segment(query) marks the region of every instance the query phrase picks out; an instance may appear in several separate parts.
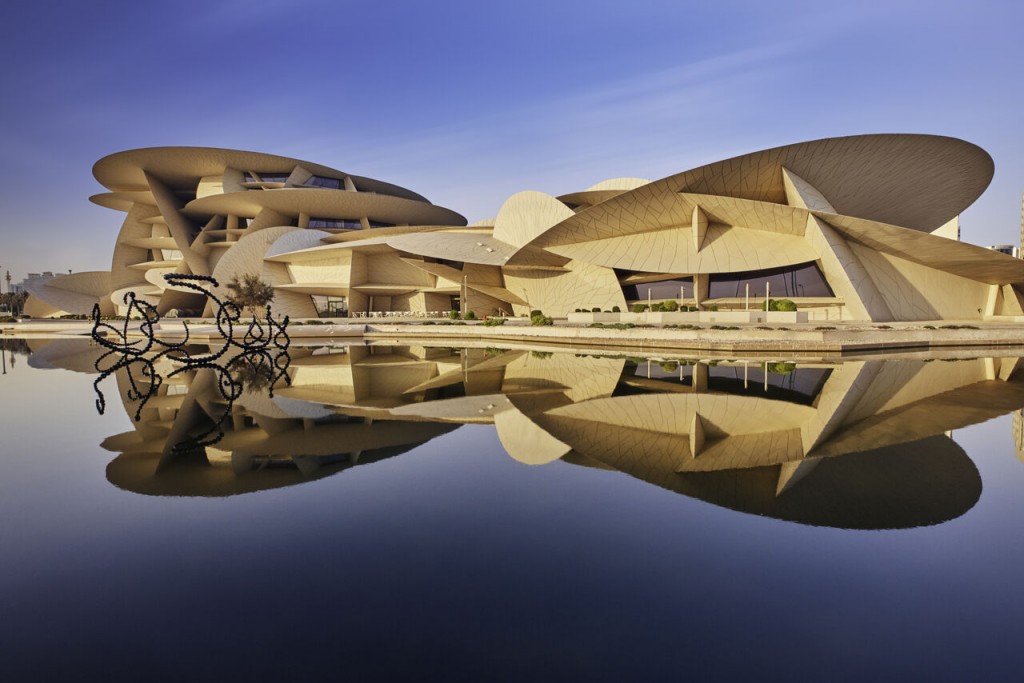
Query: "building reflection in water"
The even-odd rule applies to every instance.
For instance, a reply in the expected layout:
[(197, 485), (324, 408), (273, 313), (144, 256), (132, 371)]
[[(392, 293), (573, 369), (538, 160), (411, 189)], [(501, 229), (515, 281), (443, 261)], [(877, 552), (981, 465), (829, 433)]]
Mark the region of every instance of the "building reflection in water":
[[(1019, 358), (859, 360), (827, 362), (694, 361), (483, 348), (459, 349), (415, 346), (353, 346), (293, 348), (289, 386), (278, 385), (272, 399), (262, 389), (249, 387), (231, 406), (223, 425), (224, 436), (216, 445), (178, 453), (175, 445), (206, 429), (226, 411), (210, 370), (182, 372), (165, 381), (143, 409), (134, 430), (107, 438), (102, 446), (119, 454), (107, 467), (107, 479), (120, 488), (151, 495), (221, 496), (291, 485), (402, 454), (465, 423), (493, 423), (508, 455), (528, 465), (541, 465), (555, 461), (620, 472), (671, 491), (736, 510), (809, 524), (849, 528), (901, 528), (940, 523), (966, 513), (979, 499), (983, 482), (969, 456), (945, 433), (1015, 411), (1014, 431), (1020, 445), (1020, 410), (1024, 403), (1024, 362)], [(56, 344), (42, 349), (29, 362), (85, 370), (91, 363)], [(134, 414), (123, 373), (117, 383), (129, 414)]]

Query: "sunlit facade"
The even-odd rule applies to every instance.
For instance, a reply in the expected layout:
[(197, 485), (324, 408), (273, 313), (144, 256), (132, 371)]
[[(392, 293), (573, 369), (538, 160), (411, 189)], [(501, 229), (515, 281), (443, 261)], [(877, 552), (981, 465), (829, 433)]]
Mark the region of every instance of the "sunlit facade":
[(1023, 315), (1024, 262), (959, 240), (959, 215), (986, 189), (993, 174), (993, 161), (982, 149), (958, 139), (921, 135), (866, 135), (793, 144), (710, 164), (654, 181), (622, 177), (558, 197), (531, 190), (511, 196), (493, 218), (468, 225), (462, 216), (404, 188), (302, 160), (257, 153), (205, 148), (149, 148), (114, 154), (97, 162), (93, 174), (109, 190), (91, 200), (126, 214), (114, 248), (110, 272), (72, 282), (58, 276), (32, 295), (53, 312), (85, 313), (96, 300), (106, 312), (118, 312), (126, 292), (133, 291), (166, 312), (202, 313), (202, 297), (165, 286), (165, 273), (210, 274), (222, 282), (253, 272), (275, 287), (274, 310), (299, 318), (396, 314), (428, 316), (471, 310), (478, 316), (523, 315), (536, 308), (559, 318), (578, 310), (629, 311), (636, 305), (672, 300), (693, 309), (745, 310), (769, 297), (790, 299), (813, 320), (961, 320)]

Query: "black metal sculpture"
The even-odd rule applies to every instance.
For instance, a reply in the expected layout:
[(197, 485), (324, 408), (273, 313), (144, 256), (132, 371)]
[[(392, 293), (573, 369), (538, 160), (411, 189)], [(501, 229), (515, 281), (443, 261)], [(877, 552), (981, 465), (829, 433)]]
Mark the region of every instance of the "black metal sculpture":
[[(287, 333), (288, 315), (279, 322), (274, 319), (268, 304), (264, 320), (254, 316), (245, 328), (241, 316), (241, 309), (231, 301), (222, 300), (203, 285), (219, 287), (218, 280), (206, 275), (168, 274), (163, 276), (169, 285), (201, 293), (216, 307), (215, 324), (223, 342), (218, 349), (199, 352), (191, 341), (188, 321), (182, 321), (185, 336), (178, 341), (165, 341), (156, 337), (156, 326), (161, 318), (155, 307), (128, 291), (122, 300), (127, 306), (124, 323), (119, 327), (101, 319), (99, 305), (93, 307), (93, 340), (108, 350), (96, 360), (95, 366), (100, 375), (94, 382), (97, 410), (102, 415), (105, 409), (105, 398), (98, 385), (107, 377), (122, 369), (126, 370), (129, 384), (128, 399), (138, 404), (133, 418), (139, 422), (143, 408), (153, 395), (157, 394), (165, 378), (156, 371), (156, 362), (165, 358), (180, 366), (166, 375), (170, 378), (185, 371), (208, 369), (216, 373), (218, 390), (227, 404), (224, 413), (212, 428), (179, 446), (183, 448), (212, 445), (225, 435), (220, 426), (230, 414), (235, 400), (241, 396), (245, 386), (267, 386), (270, 398), (278, 381), (291, 382), (287, 372), (291, 359), (288, 353), (290, 339)], [(132, 326), (138, 321), (138, 332)]]

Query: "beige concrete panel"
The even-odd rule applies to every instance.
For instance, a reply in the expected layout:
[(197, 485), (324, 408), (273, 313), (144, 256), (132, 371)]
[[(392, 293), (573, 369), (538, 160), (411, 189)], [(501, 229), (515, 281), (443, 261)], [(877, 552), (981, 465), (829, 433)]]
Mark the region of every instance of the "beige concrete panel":
[(93, 168), (93, 174), (100, 183), (111, 189), (131, 188), (145, 185), (144, 171), (148, 171), (176, 188), (195, 188), (195, 178), (222, 175), (229, 169), (237, 173), (240, 182), (242, 170), (260, 173), (290, 172), (299, 163), (310, 172), (331, 177), (341, 177), (344, 173), (326, 166), (275, 155), (226, 149), (195, 147), (152, 147), (121, 152), (109, 155), (97, 161)]
[(821, 462), (821, 458), (808, 458), (798, 461), (783, 462), (780, 466), (780, 470), (778, 482), (776, 489), (776, 495), (780, 495), (791, 489), (793, 486), (809, 474)]
[[(482, 318), (486, 316), (509, 316), (513, 315), (512, 304), (483, 291), (487, 287), (477, 288), (468, 287), (466, 291), (466, 302), (463, 307), (464, 311), (473, 311), (477, 318)], [(504, 290), (497, 291), (503, 294)]]
[(209, 275), (211, 270), (206, 258), (192, 247), (192, 236), (198, 232), (198, 225), (191, 219), (186, 217), (180, 212), (183, 204), (179, 198), (175, 195), (172, 189), (155, 176), (146, 172), (145, 176), (153, 195), (157, 206), (168, 227), (170, 234), (174, 239), (184, 259), (192, 273), (200, 275)]
[(689, 439), (690, 453), (691, 457), (695, 457), (699, 456), (704, 447), (706, 441), (703, 422), (699, 414), (694, 413), (690, 428)]
[(41, 319), (46, 318), (59, 317), (67, 312), (44, 301), (35, 296), (30, 294), (26, 301), (23, 309), (23, 313), (32, 317)]
[(876, 251), (928, 267), (989, 284), (1024, 284), (1024, 260), (977, 246), (895, 226), (843, 216), (818, 213), (818, 217), (823, 219), (849, 240)]
[(287, 264), (263, 261), (260, 273), (261, 279), (275, 288), (272, 306), (273, 315), (277, 317), (287, 315), (294, 319), (318, 317), (318, 313), (309, 292), (293, 291), (289, 289), (291, 278)]
[(144, 191), (124, 192), (113, 192), (94, 195), (89, 198), (91, 202), (105, 208), (108, 208), (119, 211), (129, 211), (134, 203), (147, 204), (151, 205), (155, 204), (155, 200), (151, 192), (148, 189)]
[(151, 237), (142, 238), (126, 238), (123, 243), (129, 246), (149, 250), (177, 250), (177, 245), (173, 238), (168, 236), (162, 237)]
[(127, 310), (127, 306), (124, 302), (125, 296), (130, 292), (135, 294), (137, 299), (145, 302), (157, 308), (160, 304), (161, 290), (157, 287), (145, 283), (114, 290), (109, 297), (115, 309), (115, 313), (119, 315), (126, 315)]
[(651, 182), (649, 179), (633, 177), (620, 177), (605, 180), (586, 188), (586, 192), (611, 190), (626, 191), (636, 189)]
[[(484, 295), (490, 299), (505, 304), (518, 304), (526, 307), (526, 301), (505, 288), (479, 284), (470, 281), (465, 285), (471, 292), (469, 296), (473, 298), (475, 292)], [(503, 305), (497, 307), (509, 314), (512, 313), (512, 306)]]
[(467, 278), (467, 282), (472, 286), (502, 287), (504, 283), (500, 268), (486, 265), (466, 263), (460, 273)]
[(830, 213), (837, 213), (834, 208), (822, 194), (809, 183), (801, 178), (796, 174), (783, 167), (782, 172), (785, 191), (788, 203), (792, 206), (812, 210), (824, 211)]
[(894, 409), (875, 414), (856, 422), (850, 422), (818, 449), (815, 454), (828, 455), (870, 450), (893, 444), (904, 444), (983, 422), (1018, 409), (1024, 402), (1024, 384), (992, 380), (980, 382), (952, 390), (934, 394), (920, 400), (902, 405)]
[(1000, 295), (998, 313), (999, 315), (1020, 316), (1024, 316), (1024, 298), (1014, 285), (1005, 285), (1001, 288)]
[(460, 282), (463, 275), (463, 271), (445, 264), (439, 263), (427, 262), (422, 258), (402, 257), (404, 261), (410, 265), (433, 275), (439, 279), (454, 284)]
[(408, 234), (387, 238), (386, 243), (394, 249), (423, 256), (478, 264), (498, 266), (503, 265), (517, 250), (515, 246), (481, 233), (434, 232), (425, 234)]
[(656, 193), (647, 186), (628, 194), (632, 201), (625, 203), (617, 199), (581, 212), (562, 222), (533, 241), (530, 245), (563, 254), (557, 247), (575, 246), (579, 243), (626, 237), (692, 225), (694, 208), (699, 206), (710, 223), (791, 235), (803, 235), (808, 210), (801, 208), (713, 195), (681, 194), (665, 191)]
[[(684, 196), (667, 190), (653, 192), (650, 186), (645, 186), (574, 214), (540, 235), (530, 243), (531, 246), (543, 248), (618, 237), (670, 227), (689, 226), (695, 202)], [(630, 200), (624, 201), (627, 196)]]
[(699, 252), (703, 246), (707, 232), (709, 224), (707, 216), (699, 206), (694, 206), (691, 222), (691, 233), (693, 238), (695, 251)]
[[(301, 229), (285, 233), (274, 242), (267, 251), (264, 259), (286, 262), (290, 260), (277, 258), (282, 255), (297, 252), (319, 246), (324, 238), (330, 234), (322, 231), (307, 229)], [(339, 253), (339, 258), (350, 263), (351, 256)], [(324, 254), (313, 260), (325, 260), (329, 255)]]
[(574, 215), (572, 210), (555, 198), (544, 193), (533, 191), (526, 191), (515, 194), (505, 201), (497, 215), (493, 233), (493, 237), (497, 240), (518, 247), (524, 246), (553, 226)]
[(610, 397), (618, 384), (625, 360), (613, 358), (580, 358), (563, 352), (544, 357), (525, 353), (517, 356), (505, 365), (502, 391), (511, 397), (519, 409), (532, 415), (528, 402), (518, 401), (519, 396), (530, 391), (555, 389), (564, 396), (564, 402), (578, 403), (594, 399)]
[(263, 258), (268, 249), (272, 246), (277, 239), (290, 232), (297, 231), (295, 227), (279, 227), (246, 234), (223, 255), (217, 264), (212, 274), (220, 283), (220, 287), (213, 290), (221, 299), (226, 299), (230, 293), (225, 286), (235, 277), (240, 278), (249, 273), (262, 275), (264, 263)]
[(527, 246), (519, 250), (505, 262), (503, 267), (506, 271), (512, 268), (544, 269), (556, 272), (564, 272), (566, 265), (571, 259), (553, 253), (537, 247)]
[(350, 286), (351, 254), (347, 254), (348, 258), (328, 259), (320, 261), (306, 261), (298, 263), (285, 264), (291, 279), (291, 283), (298, 285), (310, 283), (331, 283), (336, 286), (346, 288)]
[(167, 284), (163, 275), (177, 273), (177, 267), (167, 267), (165, 268), (152, 268), (145, 271), (145, 278), (148, 283), (156, 287), (162, 291), (167, 289)]
[(957, 216), (952, 219), (935, 230), (930, 233), (935, 236), (953, 240), (960, 241), (960, 225), (959, 216)]
[[(641, 192), (649, 188), (730, 196), (782, 204), (787, 201), (781, 169), (784, 167), (809, 183), (835, 207), (837, 213), (898, 225), (927, 232), (935, 229), (963, 212), (987, 187), (993, 174), (993, 162), (986, 152), (974, 145), (954, 138), (926, 135), (891, 134), (829, 138), (761, 151), (708, 165), (659, 180), (634, 192)], [(629, 201), (629, 194), (610, 200), (609, 204)]]
[(401, 225), (399, 226), (373, 228), (371, 232), (355, 230), (342, 230), (325, 238), (325, 243), (332, 243), (355, 242), (366, 240), (379, 240), (383, 244), (384, 238), (412, 233), (421, 234), (432, 232), (455, 232), (467, 234), (476, 234), (489, 236), (491, 232), (488, 228), (468, 226), (464, 227), (445, 225)]
[(545, 270), (514, 269), (504, 272), (505, 288), (514, 295), (521, 296), (527, 306), (516, 306), (516, 314), (528, 314), (530, 310), (541, 309), (546, 315), (563, 317), (577, 308), (589, 308), (598, 307), (604, 310), (610, 310), (616, 305), (625, 310), (626, 303), (614, 270), (582, 261), (570, 261), (566, 267), (566, 272), (553, 272)]
[(219, 173), (209, 176), (205, 176), (200, 179), (196, 189), (196, 197), (199, 198), (216, 194), (221, 194), (225, 192), (224, 181), (224, 173)]
[[(845, 422), (869, 390), (881, 370), (881, 363), (847, 362), (834, 367), (816, 399), (816, 409), (800, 427), (802, 455), (810, 454)], [(795, 472), (787, 472), (787, 477), (793, 476)]]
[(569, 446), (542, 429), (538, 425), (512, 405), (506, 402), (507, 408), (494, 414), (494, 422), (499, 439), (506, 451), (513, 459), (528, 465), (543, 465), (558, 459), (571, 450)]
[(577, 403), (550, 411), (549, 416), (571, 417), (612, 426), (628, 427), (655, 432), (689, 435), (693, 414), (701, 415), (706, 439), (712, 440), (735, 435), (774, 432), (779, 430), (798, 429), (812, 417), (815, 409), (780, 401), (766, 400), (758, 397), (724, 394), (675, 393), (631, 395)]
[(811, 248), (817, 252), (819, 266), (836, 296), (843, 300), (847, 317), (854, 320), (888, 321), (895, 319), (884, 298), (865, 268), (847, 242), (826, 223), (812, 214), (807, 219), (806, 239)]
[(257, 214), (250, 222), (247, 231), (252, 232), (272, 227), (289, 226), (293, 218), (282, 213), (268, 209), (264, 209)]
[(353, 280), (352, 285), (374, 284), (381, 285), (399, 285), (403, 287), (424, 288), (434, 287), (435, 278), (422, 270), (414, 267), (405, 262), (396, 252), (381, 254), (374, 254), (366, 257), (367, 268), (364, 282)]
[(319, 217), (354, 218), (368, 217), (377, 220), (400, 224), (447, 225), (464, 226), (466, 222), (464, 217), (451, 210), (425, 202), (390, 195), (314, 188), (283, 188), (272, 190), (239, 192), (209, 196), (189, 202), (184, 211), (190, 215), (203, 216), (226, 214), (254, 217), (264, 208), (296, 218), (301, 213)]
[(606, 267), (657, 273), (705, 273), (738, 272), (780, 267), (816, 260), (817, 254), (802, 236), (771, 233), (759, 230), (715, 225), (707, 228), (700, 252), (694, 248), (693, 230), (689, 228), (671, 229), (627, 235), (568, 245), (549, 247), (551, 251), (576, 261), (584, 261)]
[[(863, 264), (896, 320), (981, 319), (988, 295), (988, 287), (985, 283), (955, 275), (876, 251), (856, 243), (851, 243), (850, 248)], [(956, 246), (964, 244), (942, 240)], [(941, 239), (926, 235), (922, 235), (934, 239)]]
[[(606, 463), (618, 469), (629, 469), (631, 474), (642, 479), (649, 479), (645, 472), (706, 472), (763, 467), (801, 458), (799, 431), (793, 428), (726, 436), (706, 441), (699, 455), (695, 459), (690, 453), (690, 435), (666, 430), (656, 430), (627, 425), (612, 426), (597, 420), (567, 416), (561, 409), (535, 417), (540, 426), (576, 451)], [(624, 465), (630, 462), (641, 469)]]
[(25, 289), (30, 298), (25, 307), (25, 313), (34, 317), (53, 317), (66, 313), (87, 315), (91, 313), (94, 305), (106, 298), (111, 289), (110, 282), (110, 273), (106, 271), (88, 271), (66, 275), (59, 275), (51, 278), (43, 277), (26, 280)]
[(160, 215), (156, 207), (151, 205), (134, 204), (129, 210), (122, 224), (114, 250), (111, 263), (111, 289), (117, 289), (145, 282), (145, 275), (130, 267), (136, 264), (149, 259), (149, 250), (129, 245), (132, 240), (146, 238), (152, 235), (153, 226), (145, 221), (150, 218)]
[(953, 362), (947, 361), (924, 362), (920, 361), (902, 361), (898, 364), (894, 363), (887, 363), (886, 370), (885, 374), (891, 383), (887, 391), (871, 400), (866, 400), (855, 417), (865, 417), (894, 410), (929, 398), (938, 394), (970, 386), (989, 379), (984, 359), (964, 359)]

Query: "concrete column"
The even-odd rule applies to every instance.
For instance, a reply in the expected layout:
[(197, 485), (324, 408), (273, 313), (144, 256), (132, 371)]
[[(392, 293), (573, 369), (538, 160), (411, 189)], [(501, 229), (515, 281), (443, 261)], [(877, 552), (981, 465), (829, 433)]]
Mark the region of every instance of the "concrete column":
[(702, 302), (708, 298), (709, 286), (709, 274), (696, 274), (693, 276), (694, 288), (694, 297), (698, 310), (702, 309)]
[(693, 366), (692, 373), (692, 388), (695, 393), (702, 393), (707, 391), (708, 379), (708, 366), (702, 362), (698, 362)]

